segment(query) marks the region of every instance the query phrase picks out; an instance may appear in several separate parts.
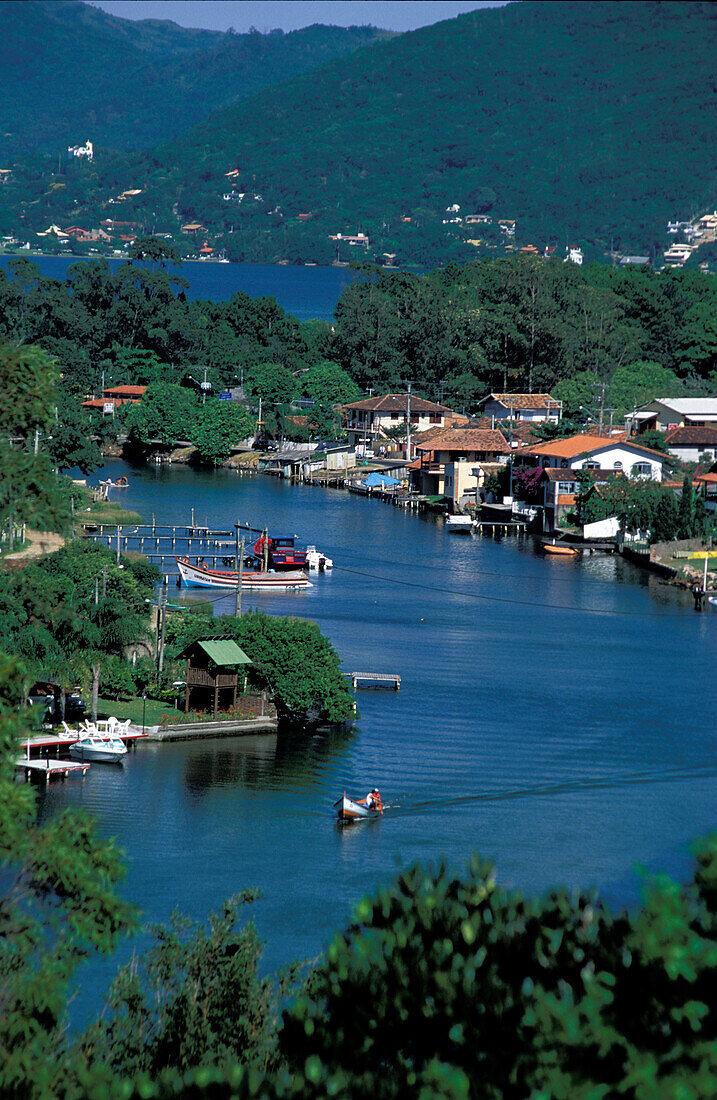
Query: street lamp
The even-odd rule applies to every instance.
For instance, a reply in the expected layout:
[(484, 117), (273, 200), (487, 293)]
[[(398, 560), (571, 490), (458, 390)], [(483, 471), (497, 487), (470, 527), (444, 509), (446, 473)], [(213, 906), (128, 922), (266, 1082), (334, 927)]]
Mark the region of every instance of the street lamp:
[(143, 693), (143, 714), (142, 731), (142, 735), (145, 736), (145, 728), (146, 706), (146, 690)]

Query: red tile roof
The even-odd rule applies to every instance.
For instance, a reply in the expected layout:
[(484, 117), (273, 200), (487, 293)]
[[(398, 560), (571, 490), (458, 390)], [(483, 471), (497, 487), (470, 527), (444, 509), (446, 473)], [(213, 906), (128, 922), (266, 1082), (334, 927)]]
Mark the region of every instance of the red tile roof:
[(119, 385), (119, 386), (107, 388), (103, 390), (103, 394), (107, 397), (130, 397), (141, 398), (147, 390), (147, 385)]
[(664, 461), (665, 457), (663, 453), (626, 439), (623, 434), (611, 437), (578, 434), (573, 436), (555, 440), (542, 444), (526, 448), (524, 453), (540, 457), (563, 458), (570, 459), (593, 453), (617, 445), (625, 446), (643, 453), (655, 455)]
[[(341, 406), (345, 410), (391, 412), (398, 411), (406, 413), (407, 409), (408, 394), (387, 394), (362, 399)], [(447, 407), (428, 401), (416, 396), (410, 395), (410, 408), (412, 413), (439, 413), (457, 415)]]
[(548, 394), (521, 394), (499, 393), (491, 393), (483, 400), (488, 400), (491, 398), (502, 403), (508, 408), (512, 405), (515, 410), (526, 409), (557, 408), (561, 408), (561, 402), (555, 400)]
[(502, 433), (498, 430), (467, 428), (445, 428), (440, 430), (430, 439), (416, 445), (418, 450), (446, 451), (450, 452), (471, 451), (483, 451), (508, 454), (510, 450), (509, 444)]

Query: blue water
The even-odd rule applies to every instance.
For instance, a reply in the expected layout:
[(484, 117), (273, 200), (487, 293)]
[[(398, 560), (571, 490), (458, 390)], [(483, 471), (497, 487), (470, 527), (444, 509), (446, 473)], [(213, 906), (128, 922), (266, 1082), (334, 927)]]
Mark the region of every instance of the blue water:
[[(401, 691), (359, 691), (360, 720), (352, 733), (311, 738), (265, 737), (140, 747), (123, 769), (93, 767), (86, 780), (56, 786), (43, 796), (46, 813), (79, 803), (97, 815), (104, 833), (118, 837), (128, 854), (129, 874), (123, 891), (153, 920), (165, 920), (175, 905), (198, 919), (236, 890), (255, 885), (264, 893), (252, 912), (267, 943), (266, 966), (317, 955), (363, 895), (391, 879), (399, 865), (446, 858), (459, 868), (474, 849), (495, 861), (500, 881), (529, 893), (558, 884), (598, 888), (616, 906), (634, 903), (639, 895), (638, 864), (684, 876), (690, 867), (689, 843), (714, 826), (717, 791), (714, 721), (717, 699), (717, 615), (695, 613), (691, 598), (619, 558), (597, 555), (557, 561), (540, 555), (531, 540), (449, 536), (440, 518), (422, 518), (354, 495), (221, 471), (199, 474), (185, 468), (133, 468), (110, 462), (102, 475), (128, 473), (131, 488), (116, 497), (159, 523), (205, 522), (221, 528), (237, 521), (297, 534), (335, 559), (333, 574), (315, 577), (310, 592), (245, 594), (246, 605), (314, 619), (336, 647), (345, 668), (401, 674)], [(343, 790), (361, 795), (376, 784), (388, 807), (381, 822), (341, 829), (334, 824), (331, 804)], [(216, 612), (233, 612), (233, 595), (218, 597)]]
[[(176, 271), (190, 282), (187, 297), (221, 301), (229, 299), (236, 291), (242, 291), (253, 297), (271, 296), (288, 312), (300, 320), (314, 319), (331, 320), (339, 297), (344, 290), (357, 276), (344, 268), (312, 266), (302, 267), (262, 264), (231, 264), (207, 262), (186, 262)], [(39, 268), (42, 274), (63, 281), (69, 266), (79, 261), (75, 256), (28, 256)], [(12, 257), (0, 254), (0, 267), (6, 267)], [(110, 259), (110, 268), (115, 271), (121, 259)]]

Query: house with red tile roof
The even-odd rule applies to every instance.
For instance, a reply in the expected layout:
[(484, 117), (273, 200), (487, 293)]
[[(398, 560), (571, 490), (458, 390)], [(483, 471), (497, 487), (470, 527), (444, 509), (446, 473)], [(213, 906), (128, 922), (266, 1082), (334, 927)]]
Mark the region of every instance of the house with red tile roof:
[(554, 399), (547, 393), (531, 394), (491, 393), (480, 403), (484, 405), (484, 415), (492, 419), (499, 420), (507, 419), (537, 422), (547, 421), (557, 423), (562, 415), (562, 402)]
[(412, 394), (403, 393), (367, 397), (341, 406), (342, 417), (350, 446), (369, 449), (390, 438), (386, 433), (391, 428), (406, 424), (409, 417), (409, 403), (412, 444), (416, 433), (435, 427), (442, 427), (459, 422), (466, 423), (466, 419), (445, 406), (424, 399)]
[(661, 482), (664, 454), (628, 439), (624, 435), (608, 436), (579, 434), (521, 448), (520, 457), (525, 464), (547, 468), (570, 469), (574, 470), (587, 469), (606, 471), (616, 471), (632, 478), (644, 477)]
[(82, 402), (82, 407), (89, 410), (102, 411), (104, 415), (114, 415), (116, 409), (127, 403), (137, 404), (142, 398), (147, 389), (147, 385), (120, 385), (103, 389), (101, 397), (88, 399)]
[(486, 478), (481, 464), (494, 464), (499, 461), (505, 463), (510, 452), (510, 446), (502, 433), (498, 430), (461, 427), (449, 427), (422, 433), (416, 444), (416, 450), (421, 460), (414, 477), (422, 494), (433, 496), (444, 496), (456, 506), (467, 496), (474, 497)]

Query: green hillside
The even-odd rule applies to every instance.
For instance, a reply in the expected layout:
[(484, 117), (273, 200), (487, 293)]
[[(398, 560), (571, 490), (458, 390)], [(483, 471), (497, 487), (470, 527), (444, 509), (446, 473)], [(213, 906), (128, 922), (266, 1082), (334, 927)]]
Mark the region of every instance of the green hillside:
[[(240, 260), (345, 260), (396, 253), (399, 262), (439, 263), (526, 244), (582, 245), (593, 258), (611, 249), (652, 254), (666, 243), (667, 218), (687, 218), (717, 205), (717, 117), (712, 107), (716, 88), (717, 7), (708, 3), (528, 2), (479, 11), (370, 46), (316, 70), (246, 98), (145, 154), (101, 159), (89, 175), (54, 183), (38, 176), (34, 208), (24, 210), (28, 229), (71, 215), (85, 224), (107, 215), (107, 199), (130, 187), (143, 192), (122, 206), (122, 216), (147, 229), (179, 234), (182, 224), (198, 222), (230, 257)], [(329, 240), (329, 235), (368, 234), (369, 249)], [(464, 221), (467, 215), (488, 214), (493, 224)], [(514, 239), (498, 222), (516, 219)], [(232, 196), (226, 173), (236, 169)]]
[(179, 133), (239, 98), (323, 64), (386, 35), (371, 28), (312, 27), (285, 35), (281, 32), (240, 34), (185, 29), (169, 21), (119, 19), (77, 0), (27, 0), (23, 3), (0, 3), (0, 27), (3, 37), (3, 63), (0, 67), (0, 158), (6, 158), (40, 149), (55, 152), (88, 139), (100, 146), (122, 149), (144, 149)]

